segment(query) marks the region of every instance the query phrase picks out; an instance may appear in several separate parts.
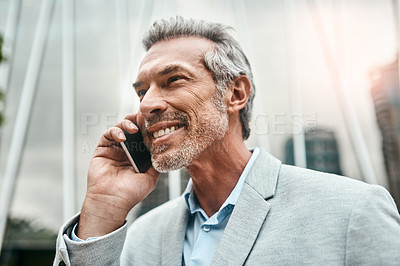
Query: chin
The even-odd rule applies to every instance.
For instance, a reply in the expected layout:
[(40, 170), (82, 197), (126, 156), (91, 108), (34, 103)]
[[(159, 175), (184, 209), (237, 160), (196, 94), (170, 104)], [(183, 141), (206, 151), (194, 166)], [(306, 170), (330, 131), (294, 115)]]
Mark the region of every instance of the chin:
[(193, 149), (193, 147), (187, 146), (184, 148), (180, 148), (176, 150), (170, 151), (169, 152), (165, 146), (165, 150), (161, 151), (161, 147), (160, 146), (156, 153), (152, 153), (152, 164), (155, 169), (159, 172), (165, 173), (169, 171), (181, 169), (189, 166), (193, 160), (193, 159), (197, 157), (199, 153), (199, 149)]
[(187, 166), (184, 161), (180, 160), (180, 159), (173, 156), (163, 155), (154, 155), (156, 156), (152, 156), (152, 164), (155, 170), (161, 173), (165, 173), (169, 171), (177, 170), (182, 168), (187, 167)]

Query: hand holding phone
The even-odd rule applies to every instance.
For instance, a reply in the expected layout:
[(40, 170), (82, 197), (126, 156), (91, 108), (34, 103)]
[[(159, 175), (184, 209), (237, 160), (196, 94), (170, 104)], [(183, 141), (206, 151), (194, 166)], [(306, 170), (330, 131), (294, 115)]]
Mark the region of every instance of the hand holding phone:
[[(151, 157), (143, 142), (142, 134), (140, 133), (123, 135), (124, 130), (131, 132), (136, 132), (136, 127), (131, 124), (137, 119), (137, 114), (132, 114), (127, 116), (120, 122), (103, 133), (95, 150), (89, 167), (87, 179), (87, 189), (85, 199), (82, 207), (77, 236), (84, 239), (94, 236), (98, 236), (107, 234), (119, 228), (123, 225), (130, 210), (139, 203), (150, 193), (155, 189), (160, 174), (155, 169), (151, 167)], [(123, 141), (126, 149), (125, 152), (120, 148)], [(137, 174), (133, 173), (135, 170), (142, 173)], [(130, 165), (136, 165), (136, 169)], [(118, 144), (119, 148), (115, 148)], [(127, 158), (125, 153), (129, 155)]]

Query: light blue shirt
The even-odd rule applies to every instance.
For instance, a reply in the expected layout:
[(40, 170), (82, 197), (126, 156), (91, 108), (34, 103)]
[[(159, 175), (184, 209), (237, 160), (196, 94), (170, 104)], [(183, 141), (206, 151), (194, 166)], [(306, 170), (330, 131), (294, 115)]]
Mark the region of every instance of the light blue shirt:
[(184, 195), (187, 207), (191, 214), (186, 231), (183, 254), (185, 265), (191, 266), (200, 265), (210, 265), (215, 252), (222, 236), (231, 214), (236, 204), (250, 170), (260, 151), (259, 148), (255, 148), (252, 153), (252, 155), (233, 190), (221, 207), (218, 212), (210, 217), (209, 218), (200, 205), (193, 190), (192, 180), (189, 180)]

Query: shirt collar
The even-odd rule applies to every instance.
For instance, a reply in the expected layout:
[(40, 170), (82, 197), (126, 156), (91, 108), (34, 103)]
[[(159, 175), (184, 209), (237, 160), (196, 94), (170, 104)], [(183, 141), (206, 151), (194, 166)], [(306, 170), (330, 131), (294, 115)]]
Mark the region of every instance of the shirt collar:
[[(220, 210), (224, 209), (227, 205), (236, 205), (237, 201), (239, 197), (243, 187), (246, 179), (259, 153), (260, 153), (260, 149), (258, 147), (249, 150), (252, 151), (252, 155), (249, 160), (237, 183), (232, 191), (221, 207)], [(200, 205), (197, 199), (193, 190), (193, 184), (190, 178), (189, 181), (184, 192), (184, 196), (186, 204), (188, 209), (192, 214), (196, 212), (200, 212), (205, 214)]]

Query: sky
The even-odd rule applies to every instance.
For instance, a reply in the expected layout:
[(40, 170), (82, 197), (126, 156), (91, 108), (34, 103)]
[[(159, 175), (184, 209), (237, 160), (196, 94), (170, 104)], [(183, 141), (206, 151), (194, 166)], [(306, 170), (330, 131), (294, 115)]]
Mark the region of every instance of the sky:
[[(284, 160), (284, 142), (292, 133), (293, 115), (300, 116), (306, 128), (321, 127), (334, 130), (338, 140), (343, 173), (352, 178), (363, 180), (345, 123), (346, 114), (342, 113), (337, 90), (313, 18), (319, 9), (326, 26), (326, 34), (335, 51), (335, 55), (360, 126), (378, 183), (386, 187), (387, 181), (382, 158), (380, 133), (377, 125), (371, 95), (369, 74), (372, 69), (394, 62), (397, 51), (394, 14), (391, 0), (374, 0), (318, 1), (320, 9), (304, 0), (288, 1), (293, 6), (284, 6), (285, 1), (271, 0), (169, 1), (154, 0), (153, 9), (148, 1), (135, 0), (129, 1), (118, 0), (114, 1), (75, 0), (75, 141), (77, 212), (84, 198), (87, 171), (93, 150), (102, 133), (126, 114), (137, 111), (138, 103), (130, 84), (134, 80), (140, 60), (144, 54), (140, 41), (144, 31), (150, 23), (156, 19), (178, 14), (185, 16), (223, 23), (234, 28), (233, 34), (240, 42), (249, 58), (254, 74), (257, 91), (252, 123), (252, 134), (247, 143), (248, 147), (263, 146), (279, 159)], [(62, 61), (62, 2), (57, 0), (52, 18), (36, 94), (29, 124), (26, 142), (10, 213), (17, 217), (25, 217), (55, 230), (63, 223), (62, 210)], [(4, 174), (15, 120), (42, 1), (24, 0), (22, 2), (9, 90), (5, 110), (6, 120), (0, 142), (0, 187)], [(0, 33), (4, 32), (10, 0), (0, 0)], [(292, 109), (293, 87), (300, 88), (301, 111)]]

